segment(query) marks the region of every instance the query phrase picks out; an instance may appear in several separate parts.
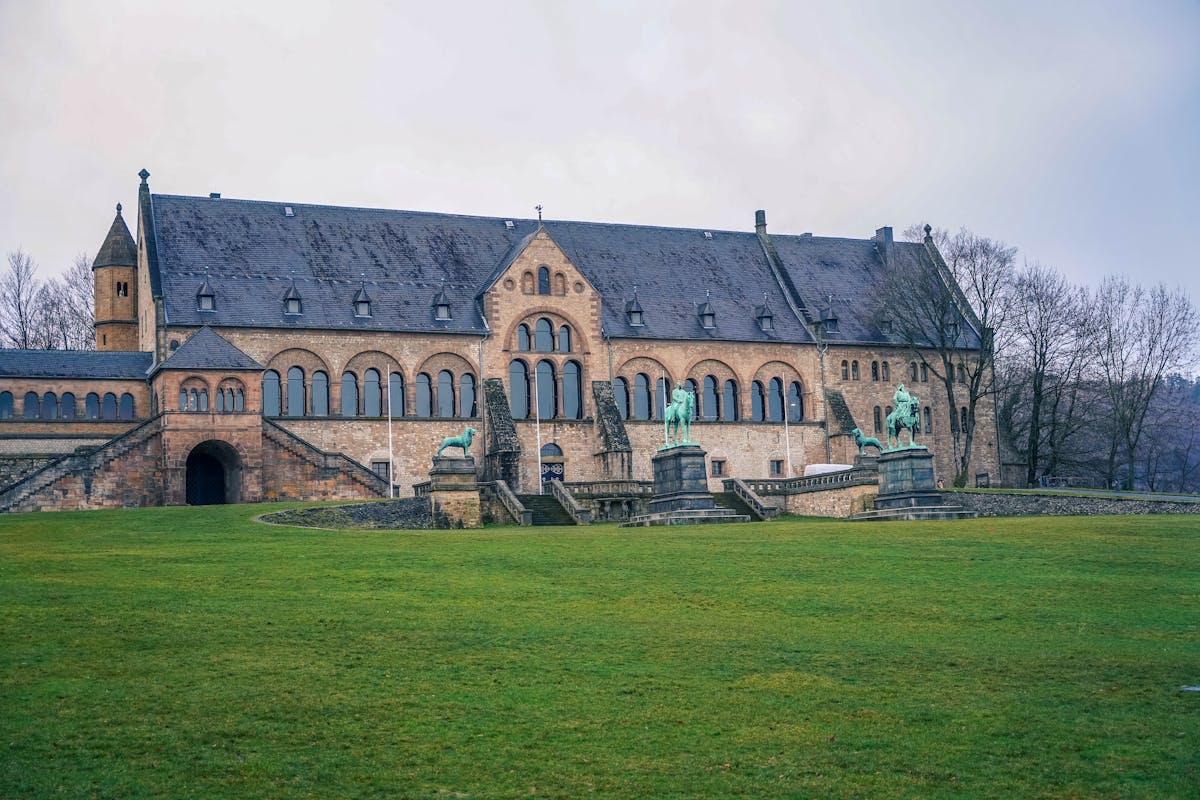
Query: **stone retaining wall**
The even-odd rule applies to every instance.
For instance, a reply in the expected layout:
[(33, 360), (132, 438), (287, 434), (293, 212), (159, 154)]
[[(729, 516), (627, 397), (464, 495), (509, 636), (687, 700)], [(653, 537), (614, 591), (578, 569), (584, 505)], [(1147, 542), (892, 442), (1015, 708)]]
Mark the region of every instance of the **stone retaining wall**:
[(1152, 500), (1062, 496), (1039, 494), (982, 493), (956, 491), (943, 491), (947, 503), (958, 504), (985, 517), (999, 516), (1054, 515), (1063, 516), (1106, 515), (1171, 514), (1200, 514), (1200, 502), (1191, 503)]

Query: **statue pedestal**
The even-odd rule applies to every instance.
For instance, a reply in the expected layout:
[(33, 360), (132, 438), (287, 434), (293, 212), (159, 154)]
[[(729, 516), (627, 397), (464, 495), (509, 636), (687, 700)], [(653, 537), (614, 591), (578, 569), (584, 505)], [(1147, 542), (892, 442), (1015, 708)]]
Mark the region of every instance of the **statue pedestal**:
[(431, 482), (430, 489), (431, 510), (436, 520), (438, 514), (447, 516), (452, 527), (479, 528), (482, 524), (480, 493), (476, 478), (475, 461), (473, 457), (443, 457), (434, 456), (433, 466), (429, 473)]
[(915, 507), (931, 507), (943, 505), (943, 499), (935, 484), (932, 454), (924, 446), (883, 452), (878, 458), (879, 492), (875, 502), (875, 509), (885, 509)]
[(647, 509), (651, 514), (674, 511), (713, 509), (715, 504), (707, 483), (706, 452), (697, 445), (681, 445), (660, 451), (652, 457), (654, 493)]

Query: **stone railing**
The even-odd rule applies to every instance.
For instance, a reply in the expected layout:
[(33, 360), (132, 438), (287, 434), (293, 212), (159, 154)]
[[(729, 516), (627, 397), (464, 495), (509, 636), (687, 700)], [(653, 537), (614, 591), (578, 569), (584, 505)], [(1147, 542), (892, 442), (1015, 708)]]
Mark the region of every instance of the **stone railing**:
[(746, 479), (744, 482), (748, 488), (758, 495), (782, 495), (824, 490), (877, 483), (877, 470), (856, 468), (852, 469), (812, 476), (781, 479)]
[(730, 478), (723, 481), (723, 487), (726, 492), (730, 492), (734, 494), (747, 504), (758, 518), (764, 520), (774, 519), (781, 511), (778, 507), (765, 503), (760, 496), (756, 493), (741, 478)]
[(432, 483), (432, 481), (426, 481), (413, 484), (414, 497), (421, 498), (428, 498), (430, 494)]
[(548, 484), (554, 497), (563, 507), (578, 525), (589, 525), (592, 520), (592, 512), (579, 504), (560, 480), (550, 480)]
[(497, 480), (492, 483), (496, 496), (511, 516), (515, 522), (522, 526), (532, 526), (532, 511), (526, 509), (504, 480)]
[(653, 495), (653, 481), (625, 480), (602, 480), (600, 481), (563, 483), (565, 488), (573, 497), (649, 497)]

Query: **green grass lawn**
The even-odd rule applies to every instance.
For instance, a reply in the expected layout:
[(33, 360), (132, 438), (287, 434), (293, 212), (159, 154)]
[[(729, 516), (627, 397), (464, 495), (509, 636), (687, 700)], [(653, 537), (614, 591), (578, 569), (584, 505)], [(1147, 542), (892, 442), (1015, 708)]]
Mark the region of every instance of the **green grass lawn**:
[(804, 521), (666, 529), (491, 529), (474, 532), (335, 532), (264, 526), (251, 518), (278, 505), (0, 516), (0, 797), (229, 798), (338, 797), (753, 797), (1195, 797), (1200, 795), (1200, 695), (1179, 690), (1200, 683), (1200, 517), (990, 519), (952, 523), (854, 524)]

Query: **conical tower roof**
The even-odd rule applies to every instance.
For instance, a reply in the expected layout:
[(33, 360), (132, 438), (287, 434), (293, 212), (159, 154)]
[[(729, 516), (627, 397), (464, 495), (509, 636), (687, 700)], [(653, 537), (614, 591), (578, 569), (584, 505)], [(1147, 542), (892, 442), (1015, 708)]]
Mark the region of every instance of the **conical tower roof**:
[(116, 207), (117, 211), (115, 218), (105, 239), (99, 250), (93, 263), (93, 269), (112, 266), (137, 267), (136, 244), (122, 216), (122, 206), (118, 203)]

